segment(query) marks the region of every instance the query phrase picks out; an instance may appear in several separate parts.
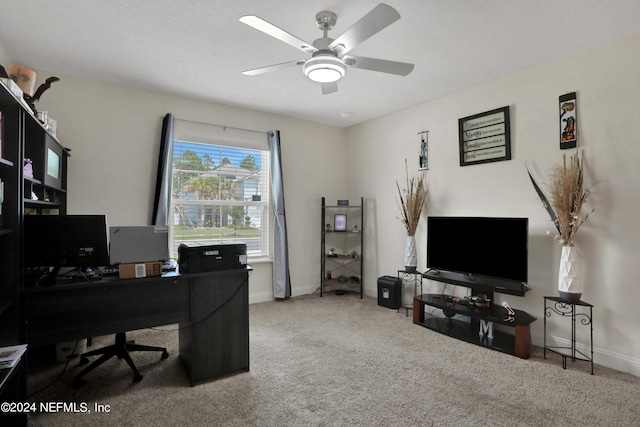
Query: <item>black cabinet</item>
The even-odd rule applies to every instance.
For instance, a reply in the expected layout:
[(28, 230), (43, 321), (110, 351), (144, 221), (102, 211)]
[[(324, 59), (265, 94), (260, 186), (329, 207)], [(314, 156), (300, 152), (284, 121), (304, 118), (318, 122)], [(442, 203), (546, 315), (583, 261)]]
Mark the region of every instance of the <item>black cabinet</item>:
[(248, 300), (248, 269), (228, 270), (199, 275), (190, 275), (191, 320), (180, 324), (179, 343), (180, 355), (192, 385), (238, 372), (249, 371), (249, 323)]
[(321, 260), (320, 295), (329, 290), (334, 290), (338, 294), (353, 290), (359, 292), (361, 299), (363, 295), (364, 231), (364, 221), (363, 198), (359, 198), (360, 205), (352, 205), (347, 201), (341, 201), (336, 205), (327, 205), (324, 197), (322, 197), (321, 212)]

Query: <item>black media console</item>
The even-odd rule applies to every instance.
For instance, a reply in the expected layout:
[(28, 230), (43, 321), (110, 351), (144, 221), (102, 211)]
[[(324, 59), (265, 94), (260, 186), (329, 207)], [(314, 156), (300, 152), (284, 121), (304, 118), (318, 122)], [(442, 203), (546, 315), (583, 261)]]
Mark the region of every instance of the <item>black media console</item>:
[[(530, 358), (531, 346), (530, 324), (537, 319), (523, 311), (504, 307), (500, 305), (494, 304), (494, 292), (513, 295), (523, 296), (530, 288), (522, 284), (481, 278), (471, 279), (457, 273), (430, 270), (423, 274), (424, 278), (441, 282), (470, 288), (473, 295), (484, 294), (492, 303), (487, 307), (476, 307), (455, 302), (450, 296), (442, 294), (425, 294), (414, 297), (413, 306), (413, 323), (462, 340), (516, 356), (525, 359)], [(446, 317), (437, 317), (425, 316), (425, 306), (431, 306), (442, 310)], [(494, 330), (494, 325), (502, 325), (516, 329), (514, 335), (498, 330)]]

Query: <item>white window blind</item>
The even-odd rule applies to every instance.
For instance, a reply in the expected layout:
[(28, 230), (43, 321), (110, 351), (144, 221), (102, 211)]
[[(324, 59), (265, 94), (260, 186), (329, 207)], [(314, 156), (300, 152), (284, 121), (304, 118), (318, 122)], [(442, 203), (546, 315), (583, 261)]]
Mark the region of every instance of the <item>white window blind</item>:
[(172, 242), (173, 256), (177, 258), (177, 248), (182, 243), (191, 246), (196, 246), (225, 243), (246, 243), (247, 255), (253, 259), (270, 257), (270, 161), (266, 134), (176, 120), (172, 161), (172, 201), (171, 212), (174, 220), (170, 222), (169, 236)]

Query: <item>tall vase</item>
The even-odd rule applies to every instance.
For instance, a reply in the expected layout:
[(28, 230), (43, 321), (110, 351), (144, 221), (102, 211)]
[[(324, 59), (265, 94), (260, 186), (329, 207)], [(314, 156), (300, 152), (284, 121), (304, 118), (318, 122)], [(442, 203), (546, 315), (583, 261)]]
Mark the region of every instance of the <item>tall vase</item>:
[(582, 281), (578, 274), (577, 256), (575, 248), (571, 246), (562, 246), (562, 250), (559, 268), (558, 285), (559, 296), (563, 301), (570, 302), (576, 302), (580, 301), (582, 295), (583, 287)]
[(417, 267), (417, 253), (415, 240), (415, 236), (407, 236), (406, 244), (405, 257), (405, 271), (410, 272), (415, 272)]

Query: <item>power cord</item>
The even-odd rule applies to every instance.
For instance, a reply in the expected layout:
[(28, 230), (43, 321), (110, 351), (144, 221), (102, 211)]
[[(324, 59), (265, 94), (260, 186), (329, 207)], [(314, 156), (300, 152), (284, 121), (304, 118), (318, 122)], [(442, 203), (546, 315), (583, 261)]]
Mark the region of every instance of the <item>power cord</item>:
[(67, 360), (61, 371), (55, 379), (48, 384), (26, 396), (27, 400), (36, 395), (44, 391), (56, 383), (61, 379), (76, 351), (78, 347), (80, 340), (76, 340), (74, 347), (71, 353), (67, 358)]

